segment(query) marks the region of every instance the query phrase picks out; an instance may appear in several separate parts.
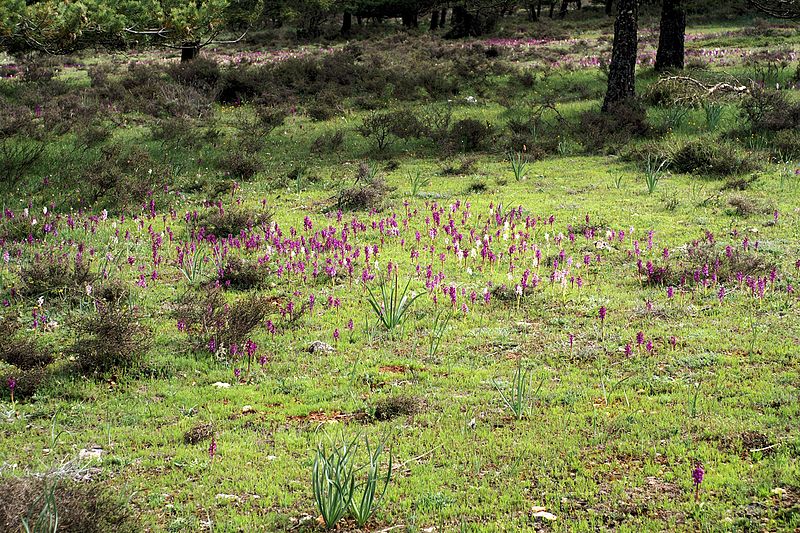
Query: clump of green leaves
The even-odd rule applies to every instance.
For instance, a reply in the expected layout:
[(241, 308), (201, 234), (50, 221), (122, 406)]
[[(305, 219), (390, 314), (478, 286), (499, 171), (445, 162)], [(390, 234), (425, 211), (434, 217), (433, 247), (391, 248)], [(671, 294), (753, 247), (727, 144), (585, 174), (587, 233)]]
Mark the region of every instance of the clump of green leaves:
[(651, 154), (648, 154), (643, 168), (646, 186), (647, 186), (648, 194), (652, 194), (655, 190), (658, 183), (661, 179), (669, 161), (665, 159), (659, 162), (657, 158)]
[(430, 178), (422, 176), (421, 172), (417, 171), (416, 173), (410, 176), (411, 196), (417, 196), (421, 191), (423, 187), (427, 187), (430, 183)]
[(527, 159), (522, 153), (513, 151), (509, 153), (509, 159), (511, 166), (512, 172), (516, 181), (521, 181), (526, 178), (527, 163)]
[(320, 441), (316, 450), (312, 473), (312, 482), (315, 501), (327, 529), (332, 529), (349, 512), (359, 528), (363, 527), (369, 520), (377, 509), (390, 483), (392, 470), (392, 458), (390, 450), (388, 467), (385, 474), (381, 474), (381, 460), (385, 447), (385, 439), (373, 448), (368, 438), (364, 439), (368, 461), (364, 466), (356, 467), (356, 456), (359, 446), (360, 435), (356, 435), (352, 440), (346, 440), (343, 436), (335, 441), (329, 437), (324, 441)]
[[(530, 399), (529, 390), (532, 382), (532, 378), (527, 370), (523, 369), (521, 358), (519, 361), (509, 390), (505, 392), (497, 381), (494, 382), (495, 387), (499, 393), (505, 406), (512, 414), (516, 420), (521, 420), (530, 413)], [(537, 396), (544, 383), (544, 377), (532, 395)]]
[(398, 275), (395, 273), (393, 281), (381, 280), (379, 287), (380, 293), (379, 295), (367, 286), (368, 294), (367, 299), (378, 318), (379, 322), (384, 326), (386, 330), (392, 332), (403, 323), (413, 303), (421, 294), (408, 294), (408, 290), (410, 283), (409, 279), (403, 289), (399, 289), (399, 282)]

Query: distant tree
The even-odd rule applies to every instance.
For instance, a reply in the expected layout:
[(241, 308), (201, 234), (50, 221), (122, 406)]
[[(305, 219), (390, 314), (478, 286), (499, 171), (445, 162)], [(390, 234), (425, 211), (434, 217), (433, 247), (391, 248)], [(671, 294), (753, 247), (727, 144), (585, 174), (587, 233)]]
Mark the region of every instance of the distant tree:
[(663, 0), (661, 13), (659, 41), (654, 69), (661, 71), (672, 69), (684, 69), (686, 14), (682, 0)]
[(800, 19), (800, 0), (750, 0), (750, 4), (760, 11), (772, 17), (784, 19)]
[(1, 0), (0, 5), (0, 48), (14, 54), (29, 52), (40, 52), (52, 54), (65, 54), (88, 48), (122, 48), (147, 44), (163, 46), (180, 50), (182, 62), (197, 57), (200, 49), (207, 45), (231, 41), (219, 41), (218, 36), (233, 27), (246, 27), (252, 15), (263, 10), (261, 0), (81, 0), (74, 1), (55, 0)]
[(614, 26), (614, 36), (611, 62), (609, 67), (608, 86), (602, 107), (603, 111), (607, 111), (613, 105), (630, 99), (635, 96), (635, 69), (638, 46), (638, 0), (618, 0), (618, 8)]
[[(181, 61), (188, 61), (196, 57), (202, 48), (211, 44), (229, 43), (239, 41), (244, 35), (232, 41), (222, 41), (217, 39), (228, 27), (226, 16), (235, 0), (196, 0), (192, 1), (176, 0), (144, 0), (128, 1), (120, 0), (118, 4), (120, 13), (124, 15), (128, 23), (124, 31), (133, 37), (143, 37), (150, 43), (181, 50)], [(252, 9), (259, 3), (255, 2)]]
[(4, 50), (13, 55), (30, 52), (39, 52), (53, 54), (68, 54), (81, 49), (95, 47), (124, 48), (125, 42), (122, 33), (126, 20), (124, 16), (115, 10), (113, 4), (102, 0), (86, 0), (78, 2), (69, 2), (53, 0), (44, 1), (2, 0), (0, 4), (0, 50)]
[(451, 29), (446, 33), (446, 38), (478, 37), (492, 30), (503, 13), (507, 12), (512, 6), (516, 5), (513, 0), (463, 0), (452, 8)]

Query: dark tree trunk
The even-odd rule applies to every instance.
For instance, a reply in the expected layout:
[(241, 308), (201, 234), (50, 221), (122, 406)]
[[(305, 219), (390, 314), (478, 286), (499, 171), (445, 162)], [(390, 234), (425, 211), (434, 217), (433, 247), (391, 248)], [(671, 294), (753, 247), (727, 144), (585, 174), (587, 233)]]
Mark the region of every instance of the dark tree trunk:
[(549, 13), (549, 18), (551, 18), (552, 19), (554, 15), (554, 11), (556, 0), (550, 0)]
[(352, 14), (349, 12), (344, 12), (343, 16), (343, 20), (341, 30), (341, 34), (346, 36), (350, 34), (352, 27)]
[(433, 10), (431, 14), (430, 26), (429, 27), (430, 31), (435, 31), (439, 26), (439, 11), (437, 10)]
[(441, 10), (440, 15), (439, 28), (444, 28), (445, 26), (447, 14), (448, 10), (445, 8)]
[(417, 13), (412, 11), (406, 11), (401, 14), (402, 22), (403, 26), (411, 28), (411, 27), (415, 28), (418, 26), (418, 22)]
[(541, 17), (541, 13), (542, 5), (543, 0), (538, 0), (537, 3), (536, 12), (536, 16), (537, 20)]
[(577, 10), (581, 10), (582, 8), (582, 1), (580, 0), (575, 0)]
[(455, 25), (460, 24), (463, 20), (466, 11), (462, 6), (457, 6), (453, 8), (451, 20), (451, 25)]
[(184, 43), (181, 48), (181, 62), (186, 62), (190, 61), (194, 59), (199, 55), (200, 49), (199, 43)]
[(684, 55), (686, 16), (682, 0), (663, 0), (660, 27), (659, 43), (656, 56), (655, 69), (659, 71), (684, 68)]
[(605, 12), (607, 16), (611, 16), (613, 11), (613, 0), (605, 0)]
[(618, 0), (618, 10), (614, 26), (614, 37), (611, 62), (609, 68), (608, 87), (602, 108), (606, 112), (612, 105), (631, 99), (635, 96), (635, 68), (637, 56), (638, 38), (638, 0)]
[(535, 22), (539, 21), (538, 20), (537, 5), (531, 1), (528, 5), (527, 8), (528, 15), (527, 17), (528, 21)]
[(566, 16), (568, 9), (569, 0), (562, 0), (562, 1), (559, 13), (559, 18), (563, 20)]

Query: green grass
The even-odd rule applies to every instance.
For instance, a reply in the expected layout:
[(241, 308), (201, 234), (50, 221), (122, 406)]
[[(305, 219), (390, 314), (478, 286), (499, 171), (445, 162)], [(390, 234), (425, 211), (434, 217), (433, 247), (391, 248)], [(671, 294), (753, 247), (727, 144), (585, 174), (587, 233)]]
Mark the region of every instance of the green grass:
[[(177, 216), (137, 222), (110, 215), (94, 234), (63, 228), (57, 240), (85, 240), (101, 253), (124, 248), (113, 275), (129, 284), (155, 335), (144, 372), (89, 380), (66, 372), (67, 361), (33, 401), (1, 404), (0, 471), (4, 476), (40, 472), (95, 445), (104, 448), (93, 477), (129, 498), (144, 527), (156, 531), (272, 531), (312, 526), (317, 516), (311, 486), (314, 452), (325, 430), (367, 435), (375, 443), (388, 434), (395, 474), (370, 527), (402, 526), (399, 531), (500, 531), (548, 528), (559, 531), (790, 530), (800, 528), (800, 430), (800, 384), (798, 298), (785, 292), (785, 283), (800, 284), (799, 187), (780, 189), (779, 168), (769, 163), (746, 194), (775, 202), (781, 218), (773, 225), (771, 212), (740, 219), (731, 213), (720, 182), (682, 175), (665, 175), (649, 195), (640, 169), (614, 155), (555, 155), (528, 165), (525, 180), (514, 181), (505, 153), (479, 154), (468, 176), (443, 175), (441, 167), (460, 158), (443, 158), (431, 144), (412, 140), (379, 155), (353, 129), (363, 115), (353, 112), (325, 123), (294, 116), (270, 134), (258, 178), (221, 197), (224, 205), (255, 206), (265, 198), (286, 238), (292, 225), (307, 236), (329, 225), (340, 230), (355, 216), (368, 227), (351, 239), (354, 246), (381, 244), (382, 235), (370, 224), (397, 214), (399, 237), (384, 236), (375, 273), (385, 273), (389, 260), (400, 268), (401, 281), (412, 278), (409, 290), (425, 291), (410, 256), (417, 229), (427, 239), (426, 217), (435, 201), (447, 210), (456, 200), (471, 202), (469, 227), (479, 228), (497, 206), (522, 206), (525, 215), (543, 218), (532, 241), (542, 248), (542, 259), (557, 255), (556, 236), (563, 232), (565, 252), (580, 264), (584, 254), (602, 254), (603, 261), (589, 269), (582, 289), (552, 285), (543, 266), (541, 287), (519, 300), (481, 302), (486, 282), (514, 285), (533, 257), (520, 261), (510, 282), (503, 267), (478, 272), (478, 258), (461, 266), (448, 256), (445, 282), (479, 295), (467, 314), (455, 309), (435, 353), (429, 349), (435, 314), (449, 308), (449, 298), (437, 288), (438, 304), (423, 294), (391, 335), (377, 326), (364, 288), (358, 283), (280, 279), (260, 292), (300, 301), (315, 293), (318, 306), (295, 327), (273, 336), (260, 327), (253, 336), (268, 361), (249, 384), (236, 381), (232, 366), (190, 349), (170, 310), (188, 285), (174, 264), (175, 245), (188, 237), (182, 214), (200, 208), (204, 192), (171, 200)], [(655, 244), (642, 258), (657, 260), (665, 246), (673, 251), (711, 231), (720, 242), (739, 246), (744, 235), (760, 242), (760, 254), (777, 264), (781, 279), (759, 304), (736, 286), (721, 304), (713, 287), (668, 300), (664, 288), (644, 285), (638, 280), (632, 238), (645, 245), (651, 229)], [(179, 184), (221, 181), (211, 162), (225, 146), (172, 151), (149, 139), (148, 125), (134, 123), (113, 133), (115, 141), (146, 146), (156, 159), (178, 168)], [(393, 190), (383, 213), (345, 213), (340, 223), (328, 210), (333, 192), (351, 181), (361, 160), (372, 159)], [(569, 120), (598, 104), (604, 80), (596, 68), (554, 73), (535, 94), (562, 95), (558, 110)], [(145, 266), (151, 258), (150, 226), (166, 235), (158, 280), (141, 289), (132, 285), (140, 273), (124, 262), (128, 254)], [(497, 388), (508, 391), (518, 364), (532, 380), (529, 413), (519, 419), (510, 415)], [(43, 305), (60, 327), (38, 335), (62, 355), (72, 338), (70, 320), (77, 310), (54, 300)], [(421, 400), (417, 413), (377, 422), (367, 416), (381, 399), (402, 395)], [(9, 194), (5, 203), (20, 211), (32, 197), (36, 209), (65, 193), (42, 188), (34, 178)], [(502, 122), (504, 107), (479, 95), (477, 105), (456, 105), (456, 116)], [(212, 463), (207, 442), (185, 445), (182, 434), (201, 422), (213, 422), (218, 448)], [(309, 155), (312, 139), (340, 128), (346, 131), (343, 148), (334, 154)], [(225, 133), (253, 112), (250, 107), (216, 107), (214, 114)], [(705, 132), (703, 110), (692, 110), (671, 138), (692, 138)], [(641, 331), (656, 343), (653, 353), (639, 348), (626, 358), (622, 347)], [(600, 228), (596, 238), (568, 240), (569, 227), (579, 227), (587, 217)], [(297, 165), (308, 167), (301, 189), (275, 183)], [(690, 471), (698, 459), (705, 465), (706, 477), (695, 503)], [(627, 239), (607, 250), (596, 246), (608, 229), (625, 230)], [(439, 269), (438, 253), (446, 246), (440, 227), (435, 257), (420, 251), (420, 263)], [(737, 110), (728, 104), (719, 131), (735, 129)], [(416, 197), (410, 195), (409, 175), (431, 178)], [(336, 346), (334, 353), (308, 353), (309, 343), (319, 340)], [(133, 240), (115, 246), (113, 224)], [(475, 179), (487, 184), (484, 193), (465, 192)], [(67, 136), (49, 150), (71, 150), (73, 141)], [(609, 309), (603, 333), (596, 313), (601, 305)], [(3, 280), (15, 281), (14, 263), (0, 272)], [(535, 516), (539, 507), (557, 516), (553, 522)], [(340, 309), (327, 309), (327, 296), (341, 298)], [(36, 301), (20, 303), (26, 322)], [(314, 221), (313, 232), (302, 231), (306, 215)], [(403, 227), (406, 210), (419, 212)], [(53, 444), (52, 428), (65, 433)], [(166, 238), (167, 226), (175, 233), (175, 243)], [(649, 110), (656, 123), (663, 110)], [(542, 227), (552, 214), (554, 227)]]

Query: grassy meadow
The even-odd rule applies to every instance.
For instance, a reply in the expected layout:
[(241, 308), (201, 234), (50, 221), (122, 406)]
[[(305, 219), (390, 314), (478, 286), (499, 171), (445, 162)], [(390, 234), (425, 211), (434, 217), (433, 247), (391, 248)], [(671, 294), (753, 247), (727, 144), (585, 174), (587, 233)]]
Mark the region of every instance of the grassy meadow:
[[(362, 527), (347, 513), (336, 526), (339, 531), (790, 531), (800, 528), (800, 300), (800, 149), (796, 27), (750, 18), (688, 20), (686, 80), (663, 81), (651, 68), (658, 20), (642, 21), (637, 91), (642, 103), (604, 117), (600, 112), (612, 23), (594, 11), (574, 21), (547, 23), (541, 39), (522, 17), (510, 19), (495, 36), (458, 42), (390, 29), (349, 42), (257, 49), (244, 44), (206, 51), (195, 67), (180, 65), (167, 51), (151, 50), (124, 55), (92, 54), (0, 66), (2, 199), (0, 285), (0, 436), (0, 530), (17, 531), (20, 514), (58, 478), (82, 488), (121, 516), (96, 519), (98, 531), (321, 531), (325, 529), (311, 485), (318, 446), (356, 439), (355, 463), (367, 464), (367, 446), (384, 445), (376, 471), (392, 470), (385, 494)], [(691, 474), (700, 464), (705, 474), (698, 485)]]

